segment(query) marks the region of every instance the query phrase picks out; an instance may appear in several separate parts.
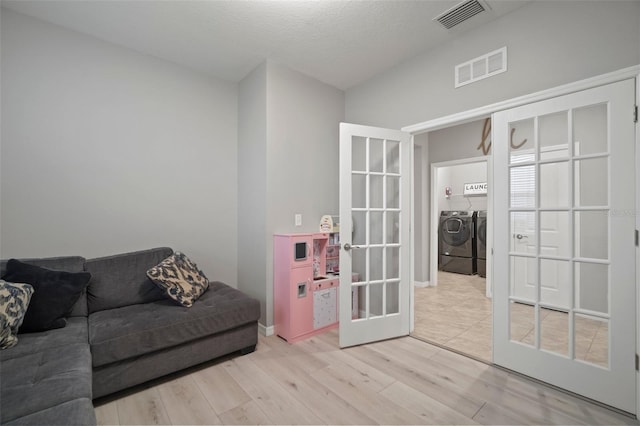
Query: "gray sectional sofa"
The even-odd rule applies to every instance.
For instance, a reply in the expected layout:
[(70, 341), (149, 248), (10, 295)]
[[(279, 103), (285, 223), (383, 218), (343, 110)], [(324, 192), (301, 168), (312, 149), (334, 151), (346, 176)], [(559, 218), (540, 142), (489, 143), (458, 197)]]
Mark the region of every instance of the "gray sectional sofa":
[[(93, 275), (86, 291), (75, 304), (68, 318), (66, 327), (42, 332), (19, 334), (17, 346), (0, 351), (0, 424), (96, 424), (92, 400), (176, 371), (235, 352), (248, 353), (254, 350), (257, 342), (257, 322), (260, 315), (260, 302), (221, 282), (210, 282), (209, 288), (192, 307), (186, 308), (167, 298), (146, 276), (146, 271), (173, 253), (170, 248), (157, 248), (143, 251), (87, 260), (81, 257), (63, 257), (22, 260), (27, 263), (55, 270), (74, 272), (87, 271)], [(6, 261), (0, 261), (0, 277), (4, 272)]]

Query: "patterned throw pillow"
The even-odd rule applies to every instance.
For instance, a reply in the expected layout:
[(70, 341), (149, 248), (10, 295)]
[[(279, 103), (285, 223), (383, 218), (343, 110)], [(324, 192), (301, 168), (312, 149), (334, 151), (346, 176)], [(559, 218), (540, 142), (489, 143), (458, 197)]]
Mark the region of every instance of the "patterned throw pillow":
[(0, 279), (0, 349), (7, 349), (17, 344), (18, 339), (17, 337), (18, 329), (22, 323), (32, 295), (34, 291), (32, 286), (28, 284), (12, 283)]
[(207, 278), (187, 256), (180, 252), (176, 252), (156, 266), (147, 271), (147, 276), (166, 293), (167, 296), (181, 304), (182, 306), (189, 307), (208, 289), (209, 283)]

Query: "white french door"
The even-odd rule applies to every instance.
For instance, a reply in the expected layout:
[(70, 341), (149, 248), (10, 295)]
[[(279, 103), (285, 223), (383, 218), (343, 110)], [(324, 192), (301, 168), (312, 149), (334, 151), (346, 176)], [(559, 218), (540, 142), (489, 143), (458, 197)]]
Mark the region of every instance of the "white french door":
[(346, 347), (409, 334), (410, 324), (410, 295), (411, 287), (410, 234), (411, 136), (401, 131), (341, 123), (340, 128), (340, 236), (342, 245), (340, 255), (340, 288), (339, 325), (340, 347)]
[(634, 125), (631, 113), (634, 103), (634, 80), (627, 80), (493, 114), (495, 224), (494, 235), (494, 363), (632, 413), (636, 412), (635, 338), (635, 168)]

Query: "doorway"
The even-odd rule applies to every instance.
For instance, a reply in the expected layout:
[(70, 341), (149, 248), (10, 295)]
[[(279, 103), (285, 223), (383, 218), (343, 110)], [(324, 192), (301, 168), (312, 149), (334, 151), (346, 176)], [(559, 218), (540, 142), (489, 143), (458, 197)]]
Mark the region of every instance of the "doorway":
[(431, 263), (421, 267), (429, 269), (429, 284), (415, 287), (415, 310), (414, 337), (436, 344), (488, 363), (492, 363), (492, 305), (490, 297), (490, 287), (486, 278), (486, 234), (488, 199), (487, 189), (488, 171), (487, 156), (433, 163), (430, 166), (430, 216), (435, 219), (431, 221), (429, 242)]

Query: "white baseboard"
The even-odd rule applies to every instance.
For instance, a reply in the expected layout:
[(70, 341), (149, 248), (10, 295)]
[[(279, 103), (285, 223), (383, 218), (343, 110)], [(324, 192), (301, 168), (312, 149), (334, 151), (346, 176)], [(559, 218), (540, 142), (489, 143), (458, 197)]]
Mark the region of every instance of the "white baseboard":
[(260, 323), (258, 323), (258, 330), (261, 335), (266, 336), (270, 336), (274, 334), (274, 326), (271, 326), (267, 327)]
[(431, 286), (430, 281), (425, 281), (423, 282), (419, 281), (415, 281), (414, 284), (415, 287), (429, 287)]

